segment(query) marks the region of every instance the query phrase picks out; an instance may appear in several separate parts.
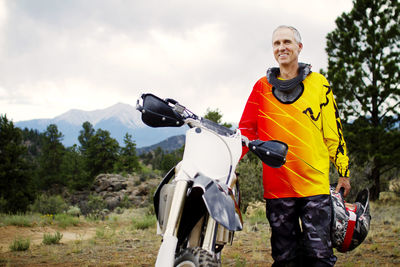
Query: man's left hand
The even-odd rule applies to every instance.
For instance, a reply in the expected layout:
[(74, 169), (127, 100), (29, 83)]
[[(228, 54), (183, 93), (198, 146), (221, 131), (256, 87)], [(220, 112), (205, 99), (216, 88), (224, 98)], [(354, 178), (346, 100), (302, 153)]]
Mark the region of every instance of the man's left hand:
[(351, 187), (350, 182), (348, 177), (339, 177), (338, 183), (335, 191), (336, 191), (337, 194), (343, 186), (344, 190), (344, 197), (346, 197), (350, 191)]

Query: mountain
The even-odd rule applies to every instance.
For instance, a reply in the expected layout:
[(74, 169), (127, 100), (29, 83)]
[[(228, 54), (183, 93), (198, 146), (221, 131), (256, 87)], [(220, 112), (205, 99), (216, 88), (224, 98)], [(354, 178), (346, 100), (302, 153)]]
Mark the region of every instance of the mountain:
[(180, 149), (185, 143), (185, 135), (176, 135), (178, 136), (174, 136), (170, 137), (163, 141), (153, 145), (140, 148), (137, 149), (137, 154), (140, 155), (154, 150), (158, 147), (160, 147), (163, 151), (167, 152), (171, 152), (175, 150)]
[(74, 144), (79, 144), (78, 137), (84, 122), (89, 121), (96, 130), (100, 128), (109, 131), (112, 137), (116, 139), (122, 147), (123, 139), (126, 133), (130, 133), (138, 148), (155, 144), (160, 142), (172, 136), (183, 135), (188, 126), (178, 127), (152, 128), (145, 125), (141, 120), (141, 113), (132, 106), (128, 104), (118, 103), (110, 107), (103, 109), (88, 111), (73, 109), (51, 119), (37, 119), (25, 121), (20, 121), (15, 123), (16, 126), (21, 128), (36, 129), (41, 132), (45, 132), (49, 124), (56, 124), (60, 132), (64, 135), (62, 143), (66, 146), (71, 146)]
[(112, 121), (116, 121), (130, 128), (135, 128), (144, 126), (140, 118), (140, 113), (132, 106), (128, 104), (118, 103), (114, 105), (105, 109), (96, 110), (92, 111), (85, 111), (74, 109), (71, 110), (54, 118), (54, 121), (59, 121), (66, 122), (71, 124), (80, 126), (86, 121), (88, 121), (95, 125), (108, 120)]

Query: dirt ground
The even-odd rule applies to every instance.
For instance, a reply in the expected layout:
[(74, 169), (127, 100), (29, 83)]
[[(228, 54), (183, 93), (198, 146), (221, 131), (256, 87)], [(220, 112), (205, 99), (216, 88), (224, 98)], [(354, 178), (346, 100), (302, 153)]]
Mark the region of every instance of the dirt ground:
[[(143, 230), (133, 229), (131, 225), (125, 222), (115, 221), (109, 221), (95, 225), (86, 225), (79, 227), (69, 227), (65, 229), (61, 229), (50, 227), (18, 227), (12, 226), (0, 227), (0, 266), (134, 266), (154, 266), (157, 252), (161, 242), (161, 237), (157, 236), (155, 227)], [(345, 254), (335, 253), (338, 258), (336, 266), (356, 267), (367, 266), (400, 266), (400, 205), (374, 205), (371, 210), (372, 217), (370, 233), (362, 245), (351, 252)], [(233, 245), (224, 247), (222, 258), (223, 266), (272, 266), (271, 249), (269, 244), (270, 232), (268, 224), (263, 222), (251, 224), (245, 222), (244, 230), (236, 233)], [(16, 236), (31, 239), (31, 245), (28, 251), (11, 252), (9, 246)], [(64, 235), (59, 245), (42, 245), (43, 233), (53, 233), (58, 231)]]
[(53, 227), (34, 227), (32, 228), (24, 227), (8, 226), (6, 227), (0, 227), (0, 252), (4, 253), (5, 252), (9, 251), (9, 246), (13, 241), (17, 237), (22, 237), (25, 239), (29, 238), (32, 245), (36, 246), (41, 244), (43, 240), (43, 233), (49, 233), (53, 234), (58, 231), (63, 235), (62, 242), (65, 243), (76, 240), (86, 240), (94, 237), (96, 232), (96, 227), (71, 227), (67, 229), (56, 229)]

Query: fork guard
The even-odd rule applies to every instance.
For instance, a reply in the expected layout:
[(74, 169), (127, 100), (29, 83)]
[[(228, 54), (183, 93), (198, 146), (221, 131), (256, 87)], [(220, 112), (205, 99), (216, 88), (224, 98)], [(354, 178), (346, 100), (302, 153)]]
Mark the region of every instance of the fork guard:
[(240, 211), (233, 194), (226, 184), (218, 182), (212, 179), (201, 174), (199, 174), (194, 180), (192, 187), (192, 191), (196, 191), (196, 188), (202, 189), (203, 193), (202, 197), (208, 211), (212, 218), (217, 222), (226, 228), (231, 231), (238, 231), (242, 230), (243, 224)]

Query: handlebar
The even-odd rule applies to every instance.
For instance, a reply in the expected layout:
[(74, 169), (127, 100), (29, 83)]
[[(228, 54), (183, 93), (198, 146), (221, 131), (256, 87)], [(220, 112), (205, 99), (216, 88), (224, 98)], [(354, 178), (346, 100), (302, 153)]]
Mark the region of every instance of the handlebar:
[[(142, 105), (140, 105), (140, 99), (138, 99), (136, 109), (142, 113), (142, 121), (147, 125), (153, 127), (179, 127), (186, 124), (190, 127), (204, 127), (224, 136), (229, 136), (233, 135), (237, 132), (235, 131), (204, 118), (198, 116), (179, 103), (178, 101), (168, 98), (164, 100), (152, 94), (143, 94), (141, 97), (143, 101)], [(266, 164), (275, 168), (281, 167), (286, 161), (286, 157), (288, 150), (287, 144), (276, 140), (264, 141), (258, 140), (250, 141), (244, 136), (242, 136), (242, 144), (246, 146)]]
[(179, 127), (186, 123), (190, 127), (202, 126), (214, 131), (222, 135), (232, 135), (236, 132), (232, 130), (207, 119), (198, 116), (179, 103), (179, 102), (173, 99), (167, 98), (164, 100), (152, 94), (143, 94), (141, 97), (143, 101), (142, 106), (140, 103), (140, 99), (138, 99), (136, 107), (142, 114), (142, 121), (147, 125), (153, 127)]

